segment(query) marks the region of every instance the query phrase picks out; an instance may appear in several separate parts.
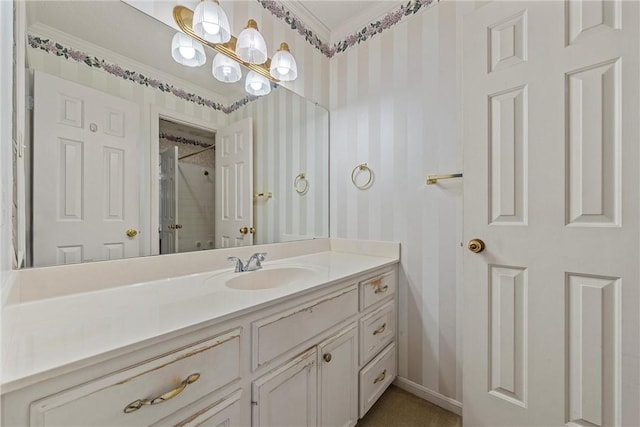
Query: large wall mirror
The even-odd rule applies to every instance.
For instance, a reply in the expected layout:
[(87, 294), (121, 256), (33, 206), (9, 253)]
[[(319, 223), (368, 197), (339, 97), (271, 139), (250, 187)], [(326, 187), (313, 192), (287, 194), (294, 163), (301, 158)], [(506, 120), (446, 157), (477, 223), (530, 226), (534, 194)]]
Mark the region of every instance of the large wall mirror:
[(246, 94), (243, 80), (232, 85), (214, 80), (211, 70), (214, 51), (206, 47), (207, 63), (191, 69), (172, 60), (170, 45), (176, 30), (120, 1), (29, 1), (24, 4), (26, 15), (25, 89), (29, 100), (24, 119), (24, 157), (25, 207), (19, 221), (26, 246), (23, 265), (36, 267), (287, 241), (328, 236), (329, 111), (274, 83), (268, 95), (257, 97)]

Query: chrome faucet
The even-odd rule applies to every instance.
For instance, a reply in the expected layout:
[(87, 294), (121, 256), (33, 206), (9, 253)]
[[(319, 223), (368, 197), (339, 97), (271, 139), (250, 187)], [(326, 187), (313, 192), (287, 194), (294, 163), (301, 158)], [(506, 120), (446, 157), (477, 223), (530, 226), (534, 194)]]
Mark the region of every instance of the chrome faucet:
[(254, 253), (245, 264), (240, 258), (231, 256), (227, 258), (229, 262), (230, 261), (234, 261), (236, 263), (235, 267), (234, 272), (241, 272), (252, 271), (257, 270), (262, 268), (262, 262), (264, 261), (267, 254), (265, 253)]

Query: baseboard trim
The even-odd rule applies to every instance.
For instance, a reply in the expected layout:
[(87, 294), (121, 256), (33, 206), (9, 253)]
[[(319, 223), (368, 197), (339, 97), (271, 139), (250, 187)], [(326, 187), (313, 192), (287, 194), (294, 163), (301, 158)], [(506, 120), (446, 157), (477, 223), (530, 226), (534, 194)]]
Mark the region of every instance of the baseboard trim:
[(412, 394), (451, 412), (452, 412), (462, 417), (462, 403), (436, 392), (405, 378), (397, 376), (393, 383), (393, 384), (402, 389)]

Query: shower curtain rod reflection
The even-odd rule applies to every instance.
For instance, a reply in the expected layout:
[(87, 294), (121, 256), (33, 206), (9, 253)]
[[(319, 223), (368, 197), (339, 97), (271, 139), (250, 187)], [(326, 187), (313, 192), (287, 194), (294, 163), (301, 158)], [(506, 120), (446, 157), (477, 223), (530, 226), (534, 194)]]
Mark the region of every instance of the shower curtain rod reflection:
[(208, 147), (193, 153), (187, 154), (182, 156), (178, 158), (178, 160), (182, 160), (186, 158), (194, 156), (211, 149), (215, 149), (215, 145), (212, 145)]

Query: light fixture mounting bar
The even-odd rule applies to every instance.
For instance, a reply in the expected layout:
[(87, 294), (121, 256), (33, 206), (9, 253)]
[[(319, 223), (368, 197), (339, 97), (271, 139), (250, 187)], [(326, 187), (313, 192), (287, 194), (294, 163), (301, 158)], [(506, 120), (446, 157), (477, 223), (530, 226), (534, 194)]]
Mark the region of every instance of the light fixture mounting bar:
[(192, 29), (193, 11), (186, 7), (182, 6), (174, 6), (173, 11), (174, 19), (180, 29), (189, 36), (203, 44), (210, 47), (223, 54), (274, 82), (280, 82), (270, 74), (270, 69), (271, 59), (268, 57), (266, 62), (262, 64), (250, 64), (240, 59), (235, 53), (235, 49), (237, 38), (232, 35), (230, 40), (226, 43), (218, 44), (212, 43), (197, 35)]

